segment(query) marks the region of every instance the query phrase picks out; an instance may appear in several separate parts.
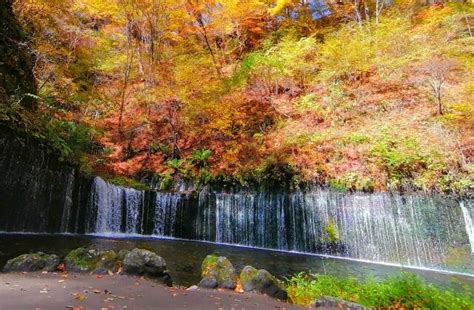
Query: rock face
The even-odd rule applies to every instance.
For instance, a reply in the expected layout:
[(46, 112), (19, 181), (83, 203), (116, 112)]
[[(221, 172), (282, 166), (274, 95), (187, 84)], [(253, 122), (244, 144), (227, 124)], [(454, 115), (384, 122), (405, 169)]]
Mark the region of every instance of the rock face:
[(287, 293), (283, 284), (270, 273), (266, 270), (262, 269), (258, 270), (251, 266), (245, 266), (240, 275), (240, 280), (242, 288), (245, 292), (249, 292), (254, 291), (259, 293), (266, 294), (272, 297), (284, 300), (288, 299), (287, 298)]
[(153, 277), (163, 277), (166, 273), (166, 263), (164, 259), (153, 252), (147, 250), (135, 248), (130, 252), (125, 255), (123, 262), (124, 267), (124, 271), (129, 274), (146, 276)]
[(323, 296), (315, 301), (315, 308), (334, 308), (342, 310), (362, 310), (369, 309), (361, 305), (333, 297), (327, 296)]
[(202, 274), (202, 279), (198, 285), (204, 288), (214, 288), (235, 289), (236, 285), (236, 275), (235, 270), (231, 262), (225, 257), (218, 257), (214, 255), (208, 255), (202, 263), (201, 270)]
[(13, 100), (20, 103), (27, 108), (35, 108), (35, 100), (30, 96), (25, 96), (25, 94), (36, 94), (36, 83), (32, 72), (33, 64), (31, 54), (25, 43), (25, 36), (18, 24), (13, 13), (12, 6), (13, 0), (0, 0), (0, 104), (4, 104), (8, 102), (8, 98), (13, 96)]
[(106, 273), (109, 271), (116, 272), (119, 266), (118, 261), (118, 256), (113, 250), (107, 251), (102, 251), (94, 249), (80, 248), (72, 251), (66, 256), (65, 261), (66, 270), (70, 271), (83, 272)]
[(50, 272), (55, 271), (60, 261), (58, 256), (54, 255), (49, 255), (41, 252), (37, 252), (39, 253), (25, 254), (21, 255), (8, 261), (4, 268), (4, 272), (25, 272), (44, 271), (48, 271)]

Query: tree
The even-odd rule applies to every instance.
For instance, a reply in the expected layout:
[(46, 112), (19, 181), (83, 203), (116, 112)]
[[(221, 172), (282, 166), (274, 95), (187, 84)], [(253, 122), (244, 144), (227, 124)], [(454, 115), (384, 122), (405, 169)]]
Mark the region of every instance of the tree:
[(444, 112), (443, 103), (444, 88), (446, 83), (450, 77), (455, 66), (455, 62), (453, 60), (442, 57), (433, 57), (423, 65), (423, 71), (427, 76), (426, 81), (429, 86), (437, 108), (437, 113), (442, 116)]

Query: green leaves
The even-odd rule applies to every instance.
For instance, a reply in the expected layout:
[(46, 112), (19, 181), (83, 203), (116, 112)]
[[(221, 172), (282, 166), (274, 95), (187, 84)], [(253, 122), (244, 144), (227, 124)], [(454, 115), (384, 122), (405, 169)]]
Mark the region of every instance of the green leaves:
[(191, 156), (191, 160), (198, 163), (199, 164), (206, 164), (208, 160), (212, 155), (212, 151), (208, 149), (201, 149), (193, 152)]
[(409, 309), (471, 309), (474, 305), (472, 292), (468, 290), (461, 290), (441, 289), (424, 282), (416, 275), (409, 273), (403, 273), (391, 276), (383, 280), (376, 280), (372, 278), (368, 278), (363, 281), (359, 281), (354, 278), (338, 278), (328, 275), (321, 275), (300, 273), (288, 280), (288, 294), (293, 303), (304, 305), (309, 305), (316, 299), (322, 296), (331, 296), (358, 303), (370, 308)]
[(46, 126), (47, 134), (46, 138), (52, 145), (60, 151), (62, 160), (72, 159), (75, 160), (79, 160), (83, 154), (88, 152), (90, 148), (92, 139), (92, 129), (82, 124), (77, 124), (76, 122), (56, 119), (51, 119)]
[(182, 168), (184, 161), (180, 159), (171, 159), (166, 162), (166, 164), (167, 166), (173, 169), (177, 172), (178, 171)]

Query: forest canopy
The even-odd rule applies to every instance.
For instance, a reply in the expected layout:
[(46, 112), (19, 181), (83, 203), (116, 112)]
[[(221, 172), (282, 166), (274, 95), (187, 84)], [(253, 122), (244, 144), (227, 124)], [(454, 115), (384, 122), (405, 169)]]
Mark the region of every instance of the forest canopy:
[[(0, 108), (4, 117), (21, 119), (60, 150), (62, 158), (79, 163), (84, 171), (132, 184), (131, 179), (156, 176), (163, 190), (179, 178), (203, 184), (221, 179), (247, 185), (257, 182), (319, 183), (343, 190), (382, 190), (405, 187), (450, 192), (462, 192), (474, 187), (474, 37), (474, 5), (467, 1), (369, 0), (303, 1), (287, 0), (18, 0), (14, 2), (15, 15), (26, 34), (34, 59), (34, 74), (37, 81), (37, 94), (19, 93)], [(38, 103), (33, 108), (18, 103), (33, 96)]]

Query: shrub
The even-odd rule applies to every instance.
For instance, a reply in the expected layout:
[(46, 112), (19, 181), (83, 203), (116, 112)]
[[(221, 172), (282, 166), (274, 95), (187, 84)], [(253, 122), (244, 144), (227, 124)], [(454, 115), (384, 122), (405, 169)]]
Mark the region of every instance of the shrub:
[(474, 308), (473, 293), (468, 290), (461, 290), (455, 291), (451, 289), (441, 289), (423, 281), (416, 275), (408, 273), (403, 273), (393, 276), (381, 281), (370, 278), (363, 281), (359, 281), (354, 278), (348, 278), (342, 279), (328, 275), (319, 275), (300, 273), (288, 280), (288, 296), (293, 303), (307, 306), (314, 302), (314, 300), (322, 296), (331, 296), (358, 303), (367, 307), (379, 309), (470, 309)]
[(78, 124), (72, 121), (53, 119), (51, 119), (46, 126), (46, 138), (61, 154), (60, 158), (63, 160), (71, 159), (79, 161), (84, 154), (88, 152), (91, 147), (92, 135), (92, 129), (82, 124)]
[(393, 187), (400, 187), (404, 185), (416, 185), (409, 180), (415, 179), (419, 176), (431, 170), (437, 172), (444, 170), (444, 163), (439, 160), (439, 156), (435, 151), (424, 148), (420, 141), (416, 136), (391, 134), (388, 130), (384, 130), (382, 135), (376, 140), (371, 149), (369, 154), (382, 169), (387, 173), (389, 184)]
[(124, 187), (133, 188), (139, 190), (150, 190), (149, 186), (148, 186), (138, 181), (130, 178), (124, 177), (115, 177), (107, 180), (114, 185), (116, 185)]

